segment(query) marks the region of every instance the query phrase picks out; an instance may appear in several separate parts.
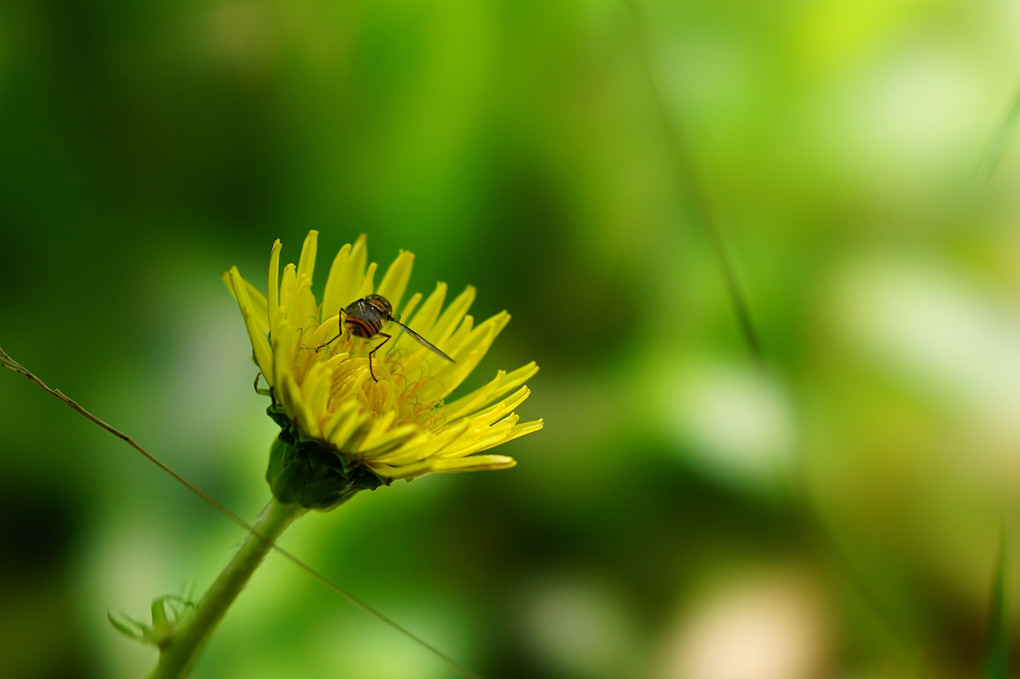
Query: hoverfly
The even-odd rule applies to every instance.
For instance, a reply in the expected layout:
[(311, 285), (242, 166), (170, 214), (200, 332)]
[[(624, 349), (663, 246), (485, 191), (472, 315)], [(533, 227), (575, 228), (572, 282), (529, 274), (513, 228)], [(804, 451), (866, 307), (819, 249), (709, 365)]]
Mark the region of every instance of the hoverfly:
[(386, 338), (368, 353), (370, 373), (374, 381), (378, 382), (372, 367), (372, 355), (391, 339), (391, 335), (380, 331), (386, 322), (393, 322), (404, 332), (421, 344), (446, 360), (455, 363), (453, 359), (405, 325), (392, 315), (392, 305), (384, 296), (372, 294), (355, 301), (340, 310), (340, 315), (347, 318), (341, 318), (340, 333), (329, 341), (317, 347), (317, 351), (327, 346), (342, 336), (344, 326), (353, 335), (367, 340), (379, 335)]

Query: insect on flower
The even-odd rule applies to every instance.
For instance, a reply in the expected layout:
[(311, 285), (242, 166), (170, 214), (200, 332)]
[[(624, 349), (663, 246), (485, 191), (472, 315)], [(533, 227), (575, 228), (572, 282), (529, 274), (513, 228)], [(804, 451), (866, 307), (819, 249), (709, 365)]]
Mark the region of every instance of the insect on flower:
[(352, 335), (368, 340), (378, 335), (385, 338), (368, 353), (370, 373), (374, 381), (378, 382), (372, 367), (372, 356), (391, 339), (391, 335), (380, 331), (386, 322), (393, 322), (404, 332), (433, 352), (451, 362), (456, 363), (453, 359), (410, 328), (400, 322), (392, 313), (392, 305), (384, 296), (373, 294), (355, 301), (340, 310), (340, 315), (347, 318), (342, 318), (340, 333), (327, 342), (317, 347), (317, 351), (327, 346), (342, 336), (344, 326)]

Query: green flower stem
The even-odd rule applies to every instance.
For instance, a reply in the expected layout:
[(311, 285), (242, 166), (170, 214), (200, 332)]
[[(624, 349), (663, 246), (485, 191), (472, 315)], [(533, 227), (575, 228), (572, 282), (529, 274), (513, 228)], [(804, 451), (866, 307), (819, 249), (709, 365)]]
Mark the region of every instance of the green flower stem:
[(210, 588), (198, 605), (194, 614), (187, 618), (167, 644), (162, 647), (158, 664), (151, 674), (150, 679), (175, 679), (186, 676), (190, 671), (203, 645), (277, 539), (290, 524), (307, 510), (299, 506), (281, 503), (274, 498), (265, 509), (238, 552)]

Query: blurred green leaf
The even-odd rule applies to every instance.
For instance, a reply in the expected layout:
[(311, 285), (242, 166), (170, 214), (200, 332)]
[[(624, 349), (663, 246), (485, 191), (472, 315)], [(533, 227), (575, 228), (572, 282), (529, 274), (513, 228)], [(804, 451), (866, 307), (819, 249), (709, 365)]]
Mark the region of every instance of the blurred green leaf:
[(1008, 679), (1012, 676), (1010, 656), (1009, 621), (1009, 614), (1006, 583), (1007, 571), (1008, 535), (1004, 519), (1003, 518), (998, 556), (991, 595), (989, 644), (986, 659), (986, 668), (983, 675), (984, 679)]

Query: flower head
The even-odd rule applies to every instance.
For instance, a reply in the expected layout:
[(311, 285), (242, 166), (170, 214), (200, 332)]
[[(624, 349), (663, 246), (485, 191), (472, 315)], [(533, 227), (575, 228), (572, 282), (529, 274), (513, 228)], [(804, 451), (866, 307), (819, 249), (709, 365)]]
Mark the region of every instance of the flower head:
[[(416, 292), (404, 301), (414, 256), (403, 250), (375, 286), (376, 263), (367, 264), (365, 236), (339, 250), (330, 269), (321, 303), (316, 301), (312, 287), (318, 233), (312, 230), (306, 237), (298, 265), (287, 264), (280, 279), (280, 241), (275, 241), (270, 259), (268, 295), (263, 295), (233, 267), (224, 277), (240, 307), (253, 348), (255, 362), (268, 383), (273, 402), (268, 412), (284, 428), (271, 454), (269, 480), (279, 500), (321, 508), (335, 506), (360, 489), (428, 473), (504, 469), (517, 464), (510, 456), (480, 453), (541, 428), (542, 420), (520, 423), (513, 410), (531, 394), (524, 382), (539, 369), (533, 362), (511, 372), (499, 371), (487, 385), (447, 402), (450, 395), (476, 367), (510, 316), (504, 311), (477, 325), (467, 313), (476, 293), (471, 286), (444, 307), (448, 287), (440, 282), (427, 298)], [(344, 329), (339, 312), (370, 295), (380, 295), (392, 305), (394, 317), (453, 359), (440, 356), (391, 323), (378, 328), (392, 338)]]

